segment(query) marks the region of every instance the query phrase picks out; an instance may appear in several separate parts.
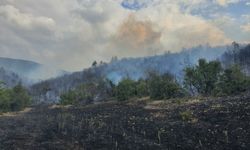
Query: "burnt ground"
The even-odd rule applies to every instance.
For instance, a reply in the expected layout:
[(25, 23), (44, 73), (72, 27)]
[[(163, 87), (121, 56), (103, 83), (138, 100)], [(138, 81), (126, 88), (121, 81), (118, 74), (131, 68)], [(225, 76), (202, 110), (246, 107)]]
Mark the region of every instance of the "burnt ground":
[(13, 116), (0, 116), (0, 150), (69, 150), (73, 149), (78, 150), (85, 150), (100, 149), (104, 150), (121, 149), (130, 149), (135, 150), (140, 149), (144, 150), (151, 149), (155, 150), (162, 149), (166, 150), (169, 149), (207, 149), (211, 150), (230, 149), (234, 150), (241, 149), (250, 149), (250, 96), (237, 96), (239, 97), (228, 98), (181, 100), (173, 100), (165, 102), (150, 102), (146, 100), (136, 101), (121, 103), (112, 102), (81, 107), (71, 107), (65, 108), (45, 106), (35, 106), (31, 111)]

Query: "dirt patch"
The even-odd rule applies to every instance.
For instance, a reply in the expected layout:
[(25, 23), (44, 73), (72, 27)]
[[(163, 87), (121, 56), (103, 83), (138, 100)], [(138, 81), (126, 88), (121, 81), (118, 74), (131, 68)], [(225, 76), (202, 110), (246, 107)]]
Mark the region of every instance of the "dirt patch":
[(32, 108), (25, 108), (24, 110), (16, 112), (9, 112), (0, 114), (0, 117), (14, 117), (18, 115), (21, 115), (28, 112), (32, 110)]

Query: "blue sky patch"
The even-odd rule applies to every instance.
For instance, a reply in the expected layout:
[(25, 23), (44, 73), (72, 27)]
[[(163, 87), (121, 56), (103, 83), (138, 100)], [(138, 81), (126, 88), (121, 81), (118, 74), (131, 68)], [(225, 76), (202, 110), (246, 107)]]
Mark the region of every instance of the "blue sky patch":
[(147, 1), (145, 0), (146, 1), (134, 0), (124, 0), (121, 4), (123, 8), (133, 10), (139, 10), (146, 7), (147, 5)]
[(250, 6), (247, 5), (246, 2), (238, 2), (240, 3), (230, 5), (227, 7), (226, 7), (225, 11), (229, 13), (236, 18), (240, 17), (241, 15), (245, 15), (250, 14)]

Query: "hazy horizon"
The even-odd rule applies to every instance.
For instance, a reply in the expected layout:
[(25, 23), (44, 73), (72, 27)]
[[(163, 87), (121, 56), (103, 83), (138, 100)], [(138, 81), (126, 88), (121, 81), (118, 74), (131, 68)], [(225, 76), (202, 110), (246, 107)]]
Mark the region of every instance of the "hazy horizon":
[(177, 0), (173, 1), (169, 0), (77, 0), (45, 0), (41, 1), (25, 0), (0, 0), (0, 57), (6, 57), (18, 59), (29, 60), (70, 71), (78, 71), (83, 69), (89, 67), (94, 60), (101, 61), (110, 61), (112, 56), (125, 57), (141, 57), (164, 53), (166, 51), (177, 52), (184, 48), (188, 48), (208, 44), (215, 46), (229, 44), (233, 41), (244, 43), (250, 42), (250, 0)]

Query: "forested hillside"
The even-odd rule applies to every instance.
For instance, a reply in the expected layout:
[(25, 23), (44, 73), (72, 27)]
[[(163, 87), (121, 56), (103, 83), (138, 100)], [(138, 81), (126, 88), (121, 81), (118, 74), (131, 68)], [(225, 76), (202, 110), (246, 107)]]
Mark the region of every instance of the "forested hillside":
[(146, 77), (147, 72), (154, 71), (158, 72), (161, 74), (168, 72), (175, 76), (175, 78), (181, 83), (183, 76), (183, 69), (187, 66), (191, 66), (197, 63), (198, 59), (203, 58), (207, 60), (212, 60), (219, 59), (222, 54), (229, 49), (234, 48), (231, 46), (211, 47), (207, 45), (205, 46), (200, 46), (190, 49), (183, 49), (183, 51), (176, 53), (172, 53), (166, 52), (165, 54), (156, 56), (137, 58), (124, 58), (120, 60), (114, 56), (109, 64), (103, 62), (99, 63), (93, 63), (92, 67), (88, 69), (68, 75), (63, 76), (58, 78), (47, 80), (40, 83), (36, 84), (31, 87), (31, 91), (37, 101), (41, 101), (54, 102), (59, 100), (61, 94), (68, 91), (73, 89), (82, 84), (87, 82), (89, 83), (93, 81), (106, 80), (106, 79), (110, 80), (113, 84), (117, 84), (121, 79), (128, 77), (135, 80)]

